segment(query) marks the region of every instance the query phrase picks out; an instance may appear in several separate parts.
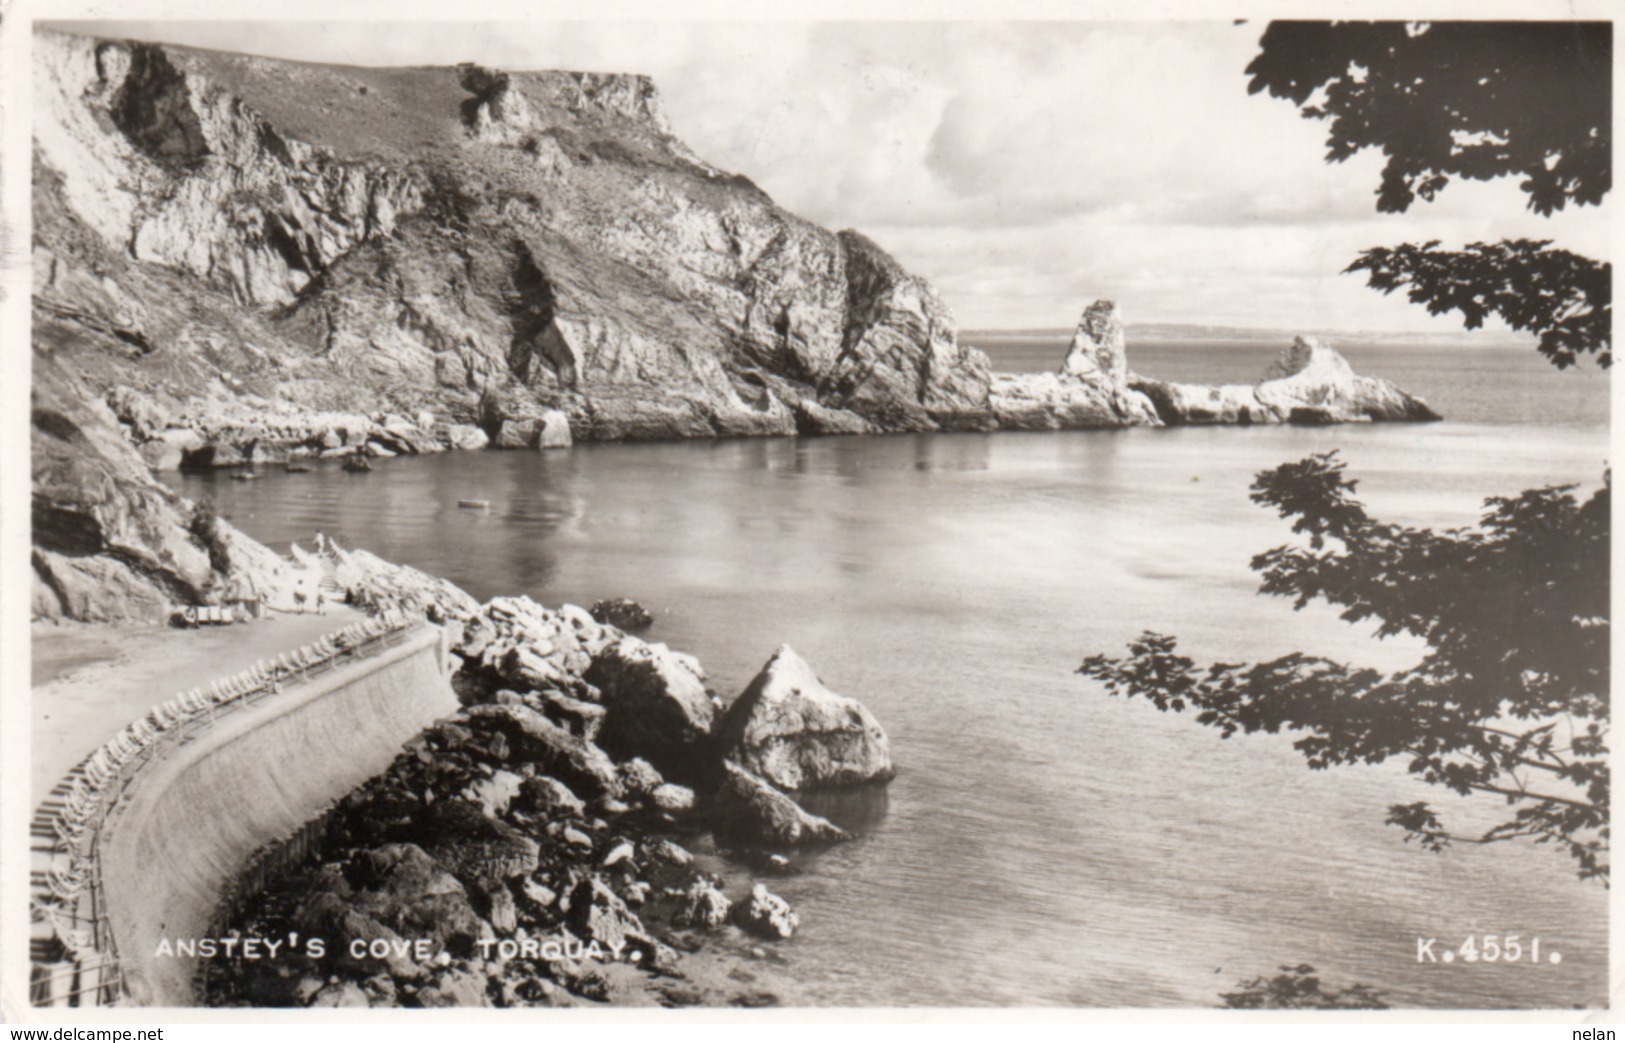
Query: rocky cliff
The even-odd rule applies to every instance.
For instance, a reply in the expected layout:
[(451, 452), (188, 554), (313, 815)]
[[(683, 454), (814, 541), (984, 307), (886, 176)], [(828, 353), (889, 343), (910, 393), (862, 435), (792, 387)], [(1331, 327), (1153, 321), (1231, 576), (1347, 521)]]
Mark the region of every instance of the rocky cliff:
[(32, 396), (33, 568), (32, 616), (37, 619), (72, 619), (100, 622), (161, 619), (173, 605), (214, 601), (236, 577), (250, 576), (272, 583), (280, 567), (270, 551), (214, 516), (208, 508), (191, 504), (154, 480), (123, 434), (111, 410), (85, 387), (83, 380), (49, 350), (35, 350)]
[[(616, 439), (987, 426), (986, 359), (957, 345), (953, 318), (932, 289), (856, 232), (832, 233), (785, 212), (746, 179), (708, 166), (674, 138), (646, 77), (557, 72), (511, 74), (482, 68), (350, 69), (42, 32), (36, 40), (37, 299), (43, 322), (71, 338), (95, 340), (89, 376), (102, 391), (124, 386), (151, 399), (155, 415), (213, 440), (232, 404), (397, 416), (411, 421), (483, 423), (491, 436), (503, 419), (563, 410), (578, 437)], [(269, 440), (297, 443), (309, 433), (292, 424)]]

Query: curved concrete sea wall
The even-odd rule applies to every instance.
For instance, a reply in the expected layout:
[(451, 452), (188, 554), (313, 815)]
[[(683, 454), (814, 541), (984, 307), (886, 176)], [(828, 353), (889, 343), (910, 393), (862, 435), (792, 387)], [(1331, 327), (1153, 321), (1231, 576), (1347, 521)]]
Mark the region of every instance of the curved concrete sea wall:
[(447, 634), (435, 626), (409, 632), (399, 645), (337, 669), (210, 730), (139, 774), (125, 805), (110, 818), (100, 849), (107, 907), (130, 1002), (142, 1005), (181, 1006), (192, 1004), (195, 957), (168, 954), (166, 948), (184, 952), (209, 932), (221, 896), (259, 848), (288, 836), (332, 802), (387, 768), (403, 744), (430, 722), (453, 711), (458, 704), (449, 682)]

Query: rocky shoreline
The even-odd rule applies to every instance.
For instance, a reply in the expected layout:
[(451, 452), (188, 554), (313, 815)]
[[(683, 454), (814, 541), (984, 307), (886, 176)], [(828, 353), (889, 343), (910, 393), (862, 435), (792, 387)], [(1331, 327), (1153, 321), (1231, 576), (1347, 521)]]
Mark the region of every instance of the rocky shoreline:
[[(882, 785), (895, 774), (884, 729), (858, 701), (830, 692), (791, 649), (781, 646), (740, 696), (724, 707), (693, 658), (631, 634), (574, 605), (550, 610), (524, 597), (498, 597), (482, 606), (452, 585), (365, 554), (325, 548), (333, 575), (366, 606), (414, 609), (456, 630), (458, 713), (429, 727), (378, 777), (329, 811), (321, 859), (270, 877), (262, 893), (233, 898), (221, 937), (303, 939), (277, 959), (217, 958), (205, 968), (203, 1002), (212, 1006), (566, 1006), (589, 1002), (757, 1006), (782, 1002), (782, 991), (764, 985), (774, 945), (794, 936), (800, 916), (759, 877), (792, 873), (803, 854), (851, 838), (851, 832), (802, 808), (796, 797), (811, 791)], [(638, 620), (633, 602), (596, 605), (598, 617)], [(716, 869), (754, 877), (730, 886)]]
[[(1085, 310), (1059, 370), (1050, 373), (992, 374), (986, 409), (939, 416), (925, 429), (1050, 430), (1205, 424), (1328, 424), (1378, 421), (1416, 422), (1440, 419), (1425, 402), (1378, 378), (1359, 376), (1332, 346), (1313, 338), (1298, 337), (1254, 385), (1186, 385), (1143, 376), (1129, 370), (1124, 324), (1117, 303), (1098, 299)], [(569, 448), (576, 440), (600, 440), (603, 433), (557, 409), (529, 409), (510, 416), (496, 399), (482, 399), (478, 423), (446, 420), (427, 410), (413, 416), (305, 410), (287, 401), (268, 401), (253, 395), (193, 402), (168, 410), (153, 395), (120, 384), (104, 397), (124, 434), (153, 471), (237, 468), (356, 457), (379, 459), (457, 450)], [(824, 433), (865, 433), (864, 425), (838, 425)]]

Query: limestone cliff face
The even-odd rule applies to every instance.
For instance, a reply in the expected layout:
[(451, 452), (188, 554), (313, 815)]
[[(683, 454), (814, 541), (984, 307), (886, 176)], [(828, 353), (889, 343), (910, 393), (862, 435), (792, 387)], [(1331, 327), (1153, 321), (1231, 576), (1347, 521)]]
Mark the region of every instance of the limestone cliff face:
[[(580, 437), (607, 439), (985, 426), (988, 374), (983, 356), (957, 346), (952, 315), (930, 287), (857, 233), (834, 234), (783, 211), (749, 181), (708, 166), (674, 138), (647, 77), (558, 72), (510, 73), (474, 67), (399, 70), (344, 69), (42, 32), (36, 42), (36, 175), (50, 186), (37, 257), (52, 272), (39, 296), (56, 321), (90, 311), (99, 328), (137, 332), (153, 359), (95, 359), (99, 392), (129, 385), (210, 441), (208, 391), (330, 410), (334, 386), (360, 411), (492, 423), (491, 403), (522, 417), (563, 408)], [(182, 328), (144, 330), (141, 319), (183, 303), (203, 302)], [(201, 360), (213, 348), (232, 357)]]

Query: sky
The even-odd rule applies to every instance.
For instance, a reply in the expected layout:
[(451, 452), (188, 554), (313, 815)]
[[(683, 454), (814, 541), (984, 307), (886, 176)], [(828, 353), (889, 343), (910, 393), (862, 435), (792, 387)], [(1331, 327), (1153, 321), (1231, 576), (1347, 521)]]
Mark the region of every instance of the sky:
[(580, 22), (354, 23), (82, 22), (76, 29), (298, 59), (364, 65), (483, 64), (511, 70), (555, 68), (645, 73), (654, 76), (676, 134), (718, 168), (744, 173), (792, 212), (833, 228), (856, 227), (936, 285), (964, 328), (1065, 327), (1096, 297), (1116, 298), (1129, 322), (1194, 323), (1275, 328), (1452, 332), (1460, 322), (1366, 288), (1363, 276), (1339, 274), (1363, 247), (1439, 239), (1447, 246), (1508, 235), (1544, 238), (1593, 257), (1608, 256), (1609, 208), (1582, 208), (1544, 219), (1527, 211), (1514, 181), (1452, 184), (1431, 204), (1418, 201), (1406, 215), (1378, 215), (1373, 197), (1383, 159), (1369, 150), (1338, 166), (1324, 163), (1325, 124), (1303, 119), (1289, 102), (1247, 94), (1244, 69), (1256, 50), (1263, 22)]

